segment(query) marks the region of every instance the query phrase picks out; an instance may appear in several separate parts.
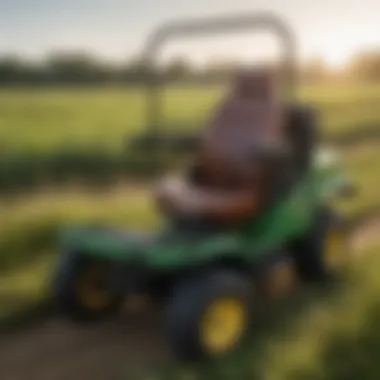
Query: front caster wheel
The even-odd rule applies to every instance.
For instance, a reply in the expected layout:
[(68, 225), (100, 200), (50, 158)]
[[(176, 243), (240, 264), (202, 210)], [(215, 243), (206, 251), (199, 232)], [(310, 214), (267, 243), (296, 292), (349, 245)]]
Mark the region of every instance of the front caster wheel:
[(113, 315), (117, 312), (122, 301), (121, 297), (113, 293), (110, 288), (108, 278), (109, 271), (105, 263), (93, 260), (83, 255), (74, 252), (70, 252), (63, 257), (59, 263), (53, 286), (53, 297), (60, 311), (70, 319), (78, 322), (95, 321), (104, 319)]

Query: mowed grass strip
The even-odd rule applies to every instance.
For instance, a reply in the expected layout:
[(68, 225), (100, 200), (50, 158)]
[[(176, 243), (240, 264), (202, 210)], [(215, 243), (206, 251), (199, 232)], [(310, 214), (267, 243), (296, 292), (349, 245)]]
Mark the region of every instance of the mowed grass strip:
[[(125, 135), (143, 129), (146, 114), (144, 93), (143, 88), (99, 87), (88, 89), (65, 88), (0, 90), (0, 148), (10, 150), (29, 150), (50, 151), (64, 147), (80, 147), (84, 149), (95, 146), (100, 146), (116, 151), (122, 148)], [(380, 99), (380, 85), (350, 84), (321, 84), (301, 87), (299, 93), (300, 99), (313, 105), (321, 111), (321, 125), (326, 134), (366, 124), (380, 122), (380, 110), (378, 106)], [(201, 126), (203, 121), (209, 116), (213, 106), (223, 93), (224, 87), (216, 86), (170, 86), (163, 94), (163, 113), (165, 122), (176, 128), (181, 125)]]

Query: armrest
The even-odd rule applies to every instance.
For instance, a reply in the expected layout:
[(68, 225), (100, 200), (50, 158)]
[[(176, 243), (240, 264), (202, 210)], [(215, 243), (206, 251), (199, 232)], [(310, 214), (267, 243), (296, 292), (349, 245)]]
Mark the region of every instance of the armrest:
[(212, 219), (228, 222), (235, 222), (250, 217), (257, 209), (259, 205), (259, 199), (258, 192), (253, 189), (224, 191), (210, 190), (193, 186), (182, 179), (176, 178), (168, 178), (161, 183), (156, 192), (157, 205), (166, 213), (175, 214), (197, 215)]

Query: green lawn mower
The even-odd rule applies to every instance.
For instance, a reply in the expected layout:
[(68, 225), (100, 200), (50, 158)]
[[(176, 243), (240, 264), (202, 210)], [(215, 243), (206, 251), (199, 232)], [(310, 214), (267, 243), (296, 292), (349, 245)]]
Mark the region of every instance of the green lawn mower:
[[(225, 228), (189, 228), (179, 227), (177, 221), (169, 219), (161, 231), (155, 233), (140, 231), (123, 231), (97, 226), (73, 226), (62, 232), (60, 260), (54, 282), (54, 297), (63, 313), (77, 322), (93, 321), (108, 317), (117, 312), (126, 297), (132, 294), (145, 294), (162, 306), (165, 315), (164, 326), (168, 343), (175, 355), (184, 359), (214, 358), (224, 355), (237, 347), (247, 335), (261, 299), (272, 299), (291, 289), (295, 282), (318, 281), (326, 279), (336, 271), (348, 253), (346, 243), (347, 233), (344, 220), (331, 206), (334, 199), (352, 194), (351, 185), (345, 176), (335, 153), (320, 146), (316, 140), (315, 111), (292, 100), (287, 108), (294, 139), (292, 150), (292, 174), (287, 181), (280, 181), (274, 194), (259, 214), (241, 224)], [(246, 15), (219, 19), (188, 21), (166, 25), (158, 30), (147, 43), (146, 58), (152, 62), (163, 42), (177, 36), (262, 27), (274, 30), (284, 43), (286, 80), (294, 92), (294, 40), (284, 23), (271, 15)], [(160, 117), (158, 83), (152, 74), (148, 84), (148, 123), (152, 134), (159, 137)]]

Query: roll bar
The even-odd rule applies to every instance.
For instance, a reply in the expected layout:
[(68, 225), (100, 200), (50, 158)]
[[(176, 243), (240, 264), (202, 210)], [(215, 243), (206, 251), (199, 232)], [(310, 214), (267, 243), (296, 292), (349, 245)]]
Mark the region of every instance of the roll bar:
[(281, 18), (271, 13), (260, 13), (246, 14), (247, 13), (230, 16), (182, 20), (166, 23), (154, 30), (148, 38), (143, 51), (143, 58), (148, 70), (148, 74), (146, 77), (146, 122), (150, 132), (157, 133), (161, 124), (160, 103), (160, 92), (161, 84), (154, 69), (160, 49), (170, 40), (180, 37), (195, 36), (201, 35), (205, 36), (234, 31), (242, 31), (260, 29), (264, 29), (273, 30), (282, 42), (283, 50), (283, 66), (285, 70), (286, 89), (289, 96), (293, 96), (295, 91), (296, 79), (296, 51), (295, 40), (291, 31)]

